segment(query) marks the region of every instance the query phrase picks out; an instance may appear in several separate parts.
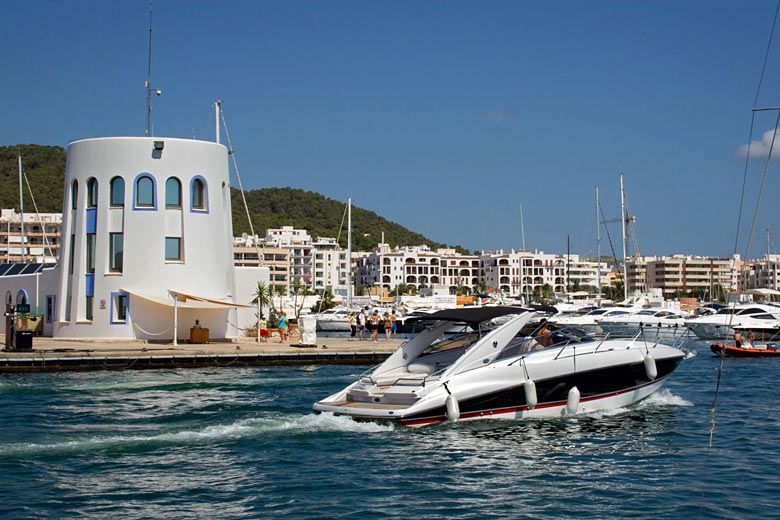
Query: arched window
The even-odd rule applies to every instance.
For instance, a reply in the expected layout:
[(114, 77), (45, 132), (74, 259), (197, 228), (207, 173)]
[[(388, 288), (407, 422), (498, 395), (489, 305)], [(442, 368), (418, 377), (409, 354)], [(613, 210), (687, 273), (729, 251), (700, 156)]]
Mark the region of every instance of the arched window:
[(78, 197), (78, 183), (75, 179), (72, 183), (72, 190), (71, 194), (72, 202), (72, 209), (77, 209)]
[(122, 177), (117, 176), (111, 179), (110, 184), (110, 205), (113, 207), (124, 207), (124, 191), (125, 185), (124, 181)]
[(181, 208), (181, 183), (176, 177), (171, 177), (166, 180), (165, 192), (166, 208)]
[(197, 177), (193, 178), (191, 185), (191, 210), (197, 210), (206, 211), (208, 210), (207, 197), (207, 188), (204, 179), (198, 175)]
[(155, 196), (155, 183), (151, 176), (145, 174), (141, 174), (136, 178), (135, 185), (135, 207), (138, 209), (156, 209)]
[(10, 290), (6, 292), (6, 305), (8, 305), (12, 304), (12, 294)]
[(20, 304), (27, 304), (29, 301), (27, 293), (24, 289), (21, 289), (17, 294), (16, 301), (17, 305)]
[(87, 180), (87, 208), (93, 208), (97, 207), (98, 193), (98, 181), (93, 177)]

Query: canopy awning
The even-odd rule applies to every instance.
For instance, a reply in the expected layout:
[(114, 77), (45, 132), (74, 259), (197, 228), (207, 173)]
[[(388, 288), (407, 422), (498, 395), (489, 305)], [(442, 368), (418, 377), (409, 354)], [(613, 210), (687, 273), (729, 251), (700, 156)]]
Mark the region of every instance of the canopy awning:
[(171, 290), (168, 291), (171, 297), (154, 296), (133, 290), (123, 289), (123, 291), (141, 299), (164, 306), (173, 307), (175, 303), (173, 297), (177, 298), (179, 308), (206, 309), (245, 308), (255, 308), (254, 306), (222, 301), (216, 299), (193, 295)]
[(775, 290), (767, 288), (754, 288), (756, 289), (751, 289), (744, 291), (750, 294), (767, 296), (774, 295), (780, 295), (780, 291)]

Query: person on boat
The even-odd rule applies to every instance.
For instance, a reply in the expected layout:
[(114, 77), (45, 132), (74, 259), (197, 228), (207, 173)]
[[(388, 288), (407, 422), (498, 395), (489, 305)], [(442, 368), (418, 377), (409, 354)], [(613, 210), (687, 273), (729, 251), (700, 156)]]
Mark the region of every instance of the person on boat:
[(535, 339), (542, 349), (543, 348), (550, 346), (554, 343), (549, 326), (547, 320), (543, 320), (540, 326), (535, 335)]
[(746, 346), (746, 348), (755, 348), (754, 343), (755, 339), (755, 335), (753, 331), (752, 330), (748, 332), (748, 340)]
[(733, 337), (736, 349), (737, 348), (742, 348), (743, 339), (741, 335), (738, 331), (736, 331)]
[(353, 312), (350, 315), (349, 320), (349, 324), (351, 329), (351, 333), (349, 339), (349, 341), (355, 341), (355, 339), (357, 331), (357, 319), (356, 314), (357, 313)]
[(286, 342), (287, 336), (287, 323), (286, 314), (283, 312), (281, 312), (279, 318), (278, 325), (278, 329), (280, 336), (280, 343)]
[(393, 309), (391, 315), (390, 313), (391, 326), (391, 330), (393, 339), (396, 339), (397, 335), (397, 321), (398, 317), (397, 317), (395, 309)]
[(199, 319), (196, 319), (194, 324), (192, 328), (195, 329), (202, 329), (202, 327), (199, 321)]
[(383, 317), (384, 329), (386, 337), (386, 341), (389, 341), (391, 333), (392, 326), (392, 322), (390, 314), (388, 312), (384, 312)]

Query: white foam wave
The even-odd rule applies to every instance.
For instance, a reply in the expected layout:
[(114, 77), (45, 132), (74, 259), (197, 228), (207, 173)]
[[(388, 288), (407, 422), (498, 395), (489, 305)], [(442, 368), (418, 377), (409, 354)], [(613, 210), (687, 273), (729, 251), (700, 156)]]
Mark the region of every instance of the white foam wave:
[(691, 407), (695, 404), (687, 400), (674, 394), (668, 389), (663, 389), (652, 394), (637, 405), (637, 408), (655, 407), (662, 406), (676, 406)]
[(298, 435), (321, 432), (346, 432), (367, 433), (386, 432), (394, 430), (392, 423), (384, 425), (368, 422), (358, 422), (348, 417), (324, 413), (320, 415), (284, 415), (243, 419), (230, 424), (209, 426), (196, 430), (188, 430), (150, 435), (134, 435), (124, 436), (118, 435), (77, 439), (65, 442), (51, 443), (17, 443), (0, 446), (0, 456), (19, 456), (57, 452), (73, 452), (126, 447), (143, 444), (196, 444), (239, 439), (265, 435), (284, 434)]
[(694, 404), (681, 397), (675, 395), (668, 389), (663, 389), (652, 394), (631, 408), (622, 407), (606, 410), (602, 410), (583, 414), (596, 419), (607, 417), (612, 417), (626, 413), (632, 410), (671, 406), (682, 406), (687, 407), (694, 406)]

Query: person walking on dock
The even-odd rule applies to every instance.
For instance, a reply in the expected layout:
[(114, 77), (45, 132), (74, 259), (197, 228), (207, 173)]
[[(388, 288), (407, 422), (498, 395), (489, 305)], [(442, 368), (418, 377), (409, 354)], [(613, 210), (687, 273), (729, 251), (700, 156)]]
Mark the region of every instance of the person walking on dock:
[(351, 331), (350, 338), (349, 336), (349, 341), (354, 341), (356, 336), (357, 328), (357, 322), (356, 313), (352, 312), (349, 317), (349, 323)]
[(357, 317), (358, 319), (358, 332), (359, 340), (363, 342), (363, 335), (366, 325), (366, 317), (365, 313), (362, 308)]
[(392, 325), (391, 317), (388, 312), (384, 312), (383, 316), (383, 320), (384, 330), (386, 337), (386, 341), (389, 341), (391, 333)]

